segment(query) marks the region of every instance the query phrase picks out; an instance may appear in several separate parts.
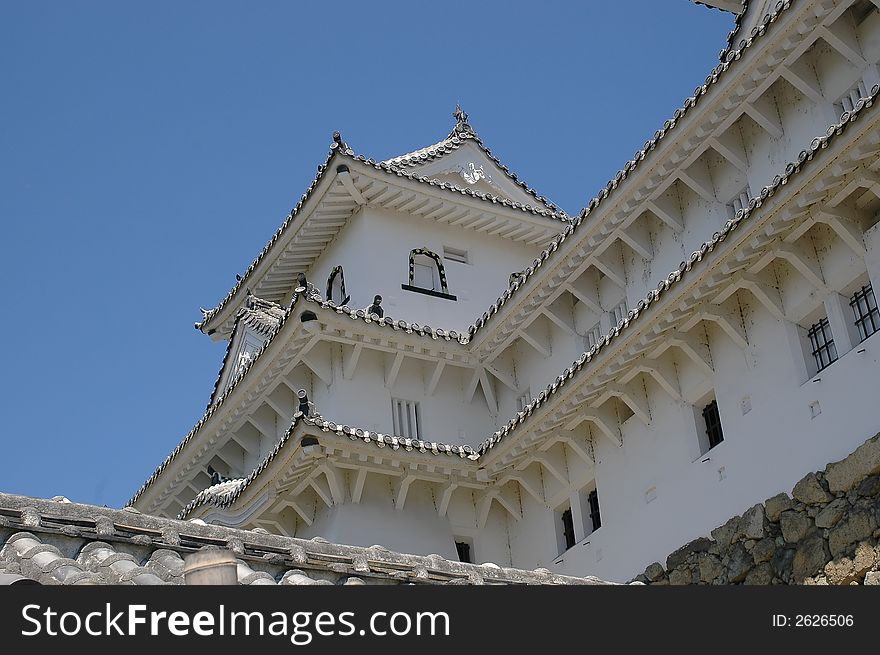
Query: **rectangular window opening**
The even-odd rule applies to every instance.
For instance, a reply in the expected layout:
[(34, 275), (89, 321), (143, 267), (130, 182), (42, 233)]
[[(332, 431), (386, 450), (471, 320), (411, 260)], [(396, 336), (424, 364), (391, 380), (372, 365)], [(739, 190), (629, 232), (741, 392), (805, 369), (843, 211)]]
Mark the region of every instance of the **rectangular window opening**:
[(708, 444), (708, 450), (713, 448), (723, 441), (723, 432), (717, 402), (714, 399), (703, 408), (702, 412)]
[(854, 317), (854, 324), (859, 332), (860, 341), (863, 341), (879, 330), (880, 330), (880, 313), (872, 286), (868, 284), (855, 293), (852, 297), (849, 303), (853, 311)]
[(466, 563), (473, 563), (471, 550), (472, 550), (470, 542), (465, 541), (456, 541), (455, 544), (459, 561)]
[(443, 258), (455, 262), (465, 264), (469, 264), (468, 251), (466, 250), (460, 249), (444, 245), (443, 248)]
[(392, 399), (392, 407), (393, 429), (395, 436), (413, 439), (421, 439), (421, 431), (420, 408), (418, 402), (398, 399)]
[(829, 322), (827, 317), (823, 317), (818, 322), (813, 324), (809, 329), (807, 333), (811, 348), (811, 354), (814, 359), (817, 373), (822, 370), (838, 359), (838, 356)]
[(587, 499), (589, 513), (589, 517), (591, 521), (593, 532), (601, 527), (601, 521), (597, 490), (595, 488), (589, 492)]

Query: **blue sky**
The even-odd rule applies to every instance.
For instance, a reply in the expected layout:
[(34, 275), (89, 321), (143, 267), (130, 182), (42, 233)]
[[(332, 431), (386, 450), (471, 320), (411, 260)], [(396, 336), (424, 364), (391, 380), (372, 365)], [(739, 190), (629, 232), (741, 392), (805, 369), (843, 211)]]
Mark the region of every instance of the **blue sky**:
[(571, 214), (581, 209), (717, 65), (734, 17), (684, 0), (545, 2), (149, 2), (0, 2), (0, 242), (3, 362), (0, 382), (0, 491), (122, 506), (202, 415), (225, 349), (192, 328), (200, 306), (214, 307), (243, 272), (309, 185), (337, 129), (355, 151), (381, 160), (443, 139), (453, 125), (452, 110), (459, 101), (485, 143), (519, 176)]

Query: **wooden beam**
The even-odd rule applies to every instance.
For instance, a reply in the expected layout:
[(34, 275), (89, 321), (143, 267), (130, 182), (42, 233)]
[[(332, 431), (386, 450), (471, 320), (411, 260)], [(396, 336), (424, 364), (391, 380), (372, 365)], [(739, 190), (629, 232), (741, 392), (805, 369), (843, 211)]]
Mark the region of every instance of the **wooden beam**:
[(508, 512), (516, 521), (520, 521), (522, 518), (522, 507), (518, 495), (515, 496), (512, 490), (504, 488), (499, 488), (498, 492), (495, 499), (501, 506), (505, 508)]
[(301, 362), (328, 387), (332, 384), (332, 371), (327, 362), (311, 357), (301, 356)]
[(324, 479), (323, 485), (320, 477), (310, 477), (308, 480), (308, 485), (313, 489), (320, 499), (324, 502), (327, 507), (333, 507), (333, 501), (332, 494), (327, 483), (326, 475), (322, 479)]
[(520, 486), (524, 490), (535, 499), (538, 503), (545, 504), (546, 500), (543, 491), (543, 485), (540, 472), (535, 470), (535, 468), (530, 461), (529, 464), (521, 470), (515, 471), (509, 474), (510, 479), (516, 481)]
[(362, 497), (364, 487), (368, 472), (365, 468), (359, 468), (353, 482), (351, 489), (351, 499), (354, 504), (359, 504)]
[(350, 172), (346, 171), (337, 172), (337, 179), (339, 179), (345, 189), (354, 201), (359, 205), (365, 205), (367, 201), (362, 195), (353, 182)]
[(386, 366), (385, 387), (391, 389), (396, 382), (404, 357), (404, 353), (400, 352), (397, 352), (394, 357), (390, 367)]
[(502, 370), (502, 366), (498, 360), (496, 359), (494, 364), (486, 364), (485, 367), (486, 371), (492, 374), (497, 379), (514, 392), (518, 392), (519, 390), (515, 377), (512, 372)]
[(606, 407), (594, 407), (582, 405), (577, 408), (577, 412), (575, 418), (565, 426), (566, 430), (570, 431), (574, 430), (586, 421), (590, 422), (596, 426), (602, 434), (608, 438), (615, 446), (620, 447), (623, 445), (622, 434), (619, 428), (618, 418), (615, 412)]
[(618, 398), (625, 403), (640, 420), (647, 425), (651, 419), (650, 411), (645, 393), (643, 389), (637, 389), (630, 385), (625, 385), (612, 383), (604, 386), (603, 391), (603, 396), (607, 394)]
[(848, 247), (857, 255), (864, 257), (866, 249), (861, 230), (858, 226), (847, 213), (837, 208), (826, 207), (817, 207), (814, 213), (816, 221), (827, 224)]
[(565, 292), (553, 302), (543, 306), (543, 312), (548, 319), (570, 336), (580, 336), (576, 333), (570, 302), (567, 307), (563, 298), (568, 294)]
[(458, 484), (454, 482), (449, 482), (448, 484), (444, 485), (440, 494), (440, 501), (438, 505), (438, 512), (439, 516), (444, 517), (447, 515), (449, 505), (454, 492), (458, 488)]
[(566, 431), (557, 435), (558, 439), (569, 449), (589, 466), (595, 465), (595, 457), (591, 437), (582, 434)]
[(598, 314), (604, 313), (599, 301), (598, 288), (594, 282), (587, 279), (587, 275), (582, 275), (566, 285), (566, 289), (589, 309)]
[(814, 69), (802, 59), (799, 58), (791, 64), (781, 69), (782, 76), (807, 98), (817, 104), (822, 104), (825, 100), (821, 90), (820, 84)]
[(360, 343), (354, 345), (351, 351), (347, 353), (345, 345), (342, 346), (343, 350), (343, 375), (344, 379), (351, 380), (353, 377), (361, 355), (364, 346)]
[(480, 372), (479, 368), (475, 369), (469, 382), (465, 390), (465, 399), (466, 403), (471, 403), (473, 399), (477, 386), (480, 380)]
[(740, 171), (744, 173), (748, 171), (748, 158), (742, 143), (741, 135), (733, 128), (731, 128), (717, 136), (710, 139), (709, 142), (710, 146)]
[(292, 508), (297, 515), (305, 522), (307, 526), (311, 526), (313, 522), (313, 517), (306, 512), (299, 503), (294, 500), (290, 499), (283, 499), (283, 504)]
[(416, 479), (415, 475), (408, 474), (402, 478), (396, 486), (395, 493), (395, 509), (399, 511), (403, 511), (410, 486)]
[(691, 166), (679, 172), (680, 179), (700, 197), (708, 202), (713, 203), (717, 202), (714, 186), (712, 183), (707, 164), (702, 158), (698, 158)]
[(330, 490), (334, 505), (340, 505), (344, 503), (345, 499), (345, 495), (341, 477), (335, 466), (329, 463), (326, 463), (320, 467), (327, 481)]
[(622, 242), (626, 244), (636, 255), (646, 260), (651, 260), (653, 257), (653, 248), (651, 243), (649, 230), (646, 223), (636, 220), (626, 228), (619, 229), (617, 233)]
[(627, 382), (644, 373), (651, 376), (666, 393), (675, 400), (682, 400), (681, 392), (677, 374), (673, 366), (667, 364), (659, 359), (653, 359), (645, 357), (638, 358), (637, 364), (622, 379), (623, 382)]
[(490, 489), (485, 491), (477, 504), (477, 527), (480, 529), (484, 529), (487, 521), (492, 502), (498, 490)]
[(608, 252), (614, 248), (613, 244), (602, 253), (593, 257), (592, 260), (597, 268), (601, 270), (611, 281), (619, 287), (625, 289), (626, 285), (626, 279), (624, 267), (619, 252)]
[(436, 362), (435, 364), (426, 389), (426, 395), (431, 396), (434, 394), (441, 378), (443, 372), (446, 365), (446, 361), (441, 359)]
[(854, 25), (848, 16), (844, 16), (833, 23), (820, 29), (820, 36), (826, 41), (846, 59), (860, 69), (867, 65), (859, 44)]
[(703, 371), (706, 375), (712, 377), (714, 370), (708, 345), (700, 341), (691, 334), (676, 331), (669, 335), (664, 345), (677, 347)]
[(480, 380), (480, 384), (483, 389), (483, 391), (489, 413), (494, 416), (498, 414), (498, 405), (494, 389), (486, 373), (485, 367), (478, 368)]
[(551, 354), (551, 345), (548, 337), (537, 335), (533, 327), (534, 321), (531, 325), (524, 327), (520, 330), (520, 337), (540, 354), (544, 357), (549, 357)]
[(680, 206), (674, 203), (663, 195), (647, 203), (647, 209), (660, 220), (671, 228), (674, 232), (678, 233), (684, 231), (684, 222)]
[(807, 252), (805, 248), (797, 244), (780, 244), (775, 248), (773, 252), (776, 256), (785, 260), (791, 264), (807, 281), (811, 285), (816, 289), (823, 293), (827, 293), (828, 289), (821, 271), (818, 261), (814, 255)]
[(762, 95), (753, 101), (745, 105), (745, 113), (772, 137), (778, 139), (783, 136), (783, 130), (776, 105), (774, 101), (765, 95)]

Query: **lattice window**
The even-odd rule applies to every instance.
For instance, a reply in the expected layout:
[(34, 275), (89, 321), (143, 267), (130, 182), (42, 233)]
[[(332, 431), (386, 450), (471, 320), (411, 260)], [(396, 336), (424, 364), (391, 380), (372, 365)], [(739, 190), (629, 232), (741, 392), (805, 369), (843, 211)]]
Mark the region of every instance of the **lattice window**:
[(612, 324), (612, 326), (618, 325), (622, 319), (626, 317), (628, 313), (628, 311), (626, 303), (626, 299), (624, 299), (616, 306), (609, 312)]
[(421, 439), (421, 427), (420, 408), (418, 402), (399, 399), (392, 399), (393, 427), (394, 435), (406, 438), (417, 439)]
[(749, 205), (751, 197), (751, 192), (748, 185), (743, 189), (727, 204), (730, 216), (733, 217), (738, 211), (746, 209)]
[(807, 334), (811, 345), (811, 353), (815, 361), (817, 372), (822, 370), (838, 359), (838, 356), (828, 318), (824, 317), (810, 327)]
[(834, 104), (839, 116), (846, 112), (852, 112), (860, 99), (867, 97), (869, 93), (864, 81), (860, 80), (850, 89)]
[(880, 329), (880, 313), (872, 286), (870, 284), (863, 287), (853, 295), (850, 301), (850, 305), (854, 314), (854, 324), (857, 328), (862, 342)]
[(601, 332), (600, 323), (597, 322), (587, 333), (585, 337), (585, 343), (587, 348), (590, 349), (594, 347), (598, 343), (602, 336)]

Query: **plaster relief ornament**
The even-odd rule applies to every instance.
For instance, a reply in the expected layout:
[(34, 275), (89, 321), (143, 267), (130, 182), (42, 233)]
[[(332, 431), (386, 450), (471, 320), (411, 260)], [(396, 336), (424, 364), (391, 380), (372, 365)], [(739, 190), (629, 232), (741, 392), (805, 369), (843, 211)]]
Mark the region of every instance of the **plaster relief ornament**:
[[(476, 167), (473, 162), (468, 162), (467, 168), (463, 167), (459, 169), (459, 173), (466, 183), (473, 185), (481, 179), (485, 179), (489, 180), (483, 169), (483, 166)], [(467, 170), (468, 167), (471, 170)]]
[(238, 363), (238, 373), (240, 373), (250, 364), (252, 357), (252, 353), (247, 351), (243, 351), (239, 354)]

